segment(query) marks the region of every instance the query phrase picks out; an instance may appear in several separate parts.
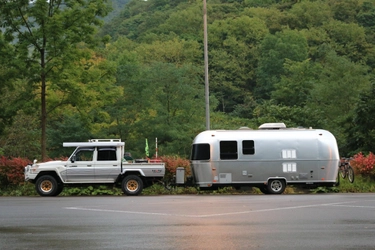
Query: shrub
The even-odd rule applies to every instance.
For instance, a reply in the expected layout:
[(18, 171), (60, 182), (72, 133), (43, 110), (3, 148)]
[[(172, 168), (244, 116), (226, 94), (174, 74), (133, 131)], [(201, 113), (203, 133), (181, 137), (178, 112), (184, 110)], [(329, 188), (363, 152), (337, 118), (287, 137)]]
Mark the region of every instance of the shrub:
[(12, 158), (9, 158), (2, 156), (0, 158), (0, 178), (1, 186), (6, 186), (10, 184), (15, 185), (21, 184), (24, 183), (24, 167), (31, 162), (28, 159), (16, 157)]
[(372, 179), (375, 179), (375, 155), (371, 152), (366, 156), (361, 152), (354, 156), (352, 161), (351, 162), (352, 167), (356, 170), (355, 171), (365, 177), (368, 177)]
[(185, 170), (185, 176), (187, 176), (191, 175), (190, 163), (189, 160), (181, 158), (177, 156), (162, 156), (164, 157), (160, 157), (163, 163), (164, 161), (166, 170), (165, 179), (167, 182), (171, 182), (171, 181), (174, 177), (176, 173), (177, 168), (179, 167), (183, 167)]
[(24, 184), (14, 185), (4, 186), (0, 186), (0, 196), (36, 196), (37, 194), (35, 190), (35, 186), (33, 184), (26, 182), (22, 183)]

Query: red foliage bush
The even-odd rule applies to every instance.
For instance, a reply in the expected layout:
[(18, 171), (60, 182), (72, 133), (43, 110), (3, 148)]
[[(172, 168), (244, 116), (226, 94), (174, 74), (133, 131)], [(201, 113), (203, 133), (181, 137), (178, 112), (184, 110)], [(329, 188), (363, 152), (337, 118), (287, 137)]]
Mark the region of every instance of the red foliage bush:
[(351, 162), (352, 167), (360, 174), (368, 177), (375, 178), (375, 155), (371, 152), (366, 156), (364, 156), (362, 152), (360, 152), (354, 156)]
[(176, 173), (176, 169), (179, 167), (181, 167), (185, 168), (185, 176), (191, 175), (190, 163), (189, 160), (185, 159), (175, 156), (164, 156), (160, 158), (165, 164), (166, 172), (166, 176), (167, 178), (172, 176)]
[(31, 162), (28, 159), (15, 157), (13, 158), (9, 158), (2, 156), (0, 158), (0, 185), (3, 186), (3, 185), (16, 184), (14, 185), (20, 184), (24, 182), (24, 167)]

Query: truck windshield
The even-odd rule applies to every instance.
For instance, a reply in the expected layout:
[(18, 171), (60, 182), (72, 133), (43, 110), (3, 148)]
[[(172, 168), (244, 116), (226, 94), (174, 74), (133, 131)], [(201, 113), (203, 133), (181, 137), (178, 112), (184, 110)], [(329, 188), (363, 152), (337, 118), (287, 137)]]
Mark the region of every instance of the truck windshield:
[(191, 159), (192, 160), (209, 160), (210, 158), (210, 145), (208, 144), (193, 144), (192, 148)]

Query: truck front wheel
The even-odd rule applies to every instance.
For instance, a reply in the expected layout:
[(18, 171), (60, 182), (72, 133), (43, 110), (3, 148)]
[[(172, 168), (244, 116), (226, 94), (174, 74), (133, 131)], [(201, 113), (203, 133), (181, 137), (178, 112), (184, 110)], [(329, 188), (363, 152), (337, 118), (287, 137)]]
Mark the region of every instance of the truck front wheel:
[(141, 193), (143, 188), (143, 182), (141, 178), (135, 175), (130, 175), (126, 177), (125, 177), (122, 182), (122, 191), (127, 195), (131, 196), (135, 196)]
[(59, 190), (61, 192), (58, 186), (58, 184), (56, 180), (53, 176), (47, 175), (45, 175), (38, 178), (35, 185), (37, 193), (41, 196), (54, 196), (58, 195)]

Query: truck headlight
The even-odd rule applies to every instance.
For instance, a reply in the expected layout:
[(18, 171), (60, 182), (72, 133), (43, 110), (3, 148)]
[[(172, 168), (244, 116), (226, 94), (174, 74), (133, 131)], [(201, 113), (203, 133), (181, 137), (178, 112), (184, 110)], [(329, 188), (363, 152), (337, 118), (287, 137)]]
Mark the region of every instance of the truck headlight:
[(32, 166), (31, 167), (30, 171), (33, 173), (35, 173), (39, 167), (39, 165), (35, 164)]
[(25, 172), (34, 173), (36, 172), (39, 166), (40, 165), (27, 165), (25, 168)]

